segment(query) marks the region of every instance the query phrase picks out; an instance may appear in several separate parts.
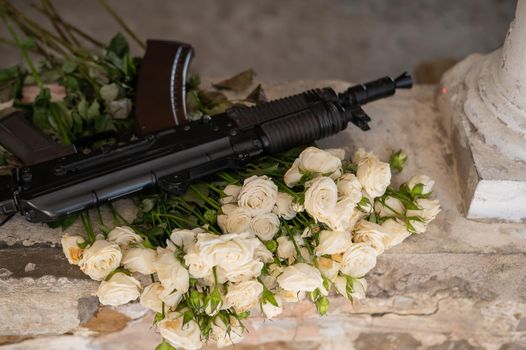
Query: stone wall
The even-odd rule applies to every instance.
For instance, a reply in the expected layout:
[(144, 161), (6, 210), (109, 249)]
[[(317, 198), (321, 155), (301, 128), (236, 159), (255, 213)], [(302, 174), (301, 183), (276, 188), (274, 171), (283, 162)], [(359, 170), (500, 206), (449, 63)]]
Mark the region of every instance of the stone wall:
[[(526, 228), (524, 223), (495, 223), (466, 220), (462, 213), (454, 159), (444, 127), (444, 117), (440, 115), (435, 103), (435, 87), (417, 86), (410, 91), (402, 91), (394, 97), (367, 106), (366, 110), (373, 118), (371, 131), (364, 133), (352, 126), (340, 134), (319, 142), (323, 147), (343, 147), (351, 152), (357, 145), (369, 148), (385, 159), (393, 149), (401, 148), (409, 154), (407, 169), (394, 180), (401, 183), (414, 173), (430, 174), (436, 181), (436, 193), (443, 207), (443, 211), (425, 234), (412, 237), (380, 257), (378, 265), (370, 275), (368, 297), (364, 302), (351, 305), (341, 298), (331, 297), (331, 308), (327, 317), (319, 317), (310, 303), (304, 302), (287, 307), (284, 313), (275, 320), (265, 321), (258, 316), (247, 323), (250, 332), (238, 349), (449, 349), (474, 349), (517, 350), (526, 348)], [(0, 228), (0, 344), (7, 344), (1, 349), (153, 349), (159, 338), (152, 329), (152, 315), (137, 305), (114, 309), (108, 308), (99, 309), (96, 300), (91, 295), (97, 286), (67, 264), (58, 244), (61, 231), (27, 223), (18, 216)], [(299, 82), (267, 88), (269, 97), (273, 98), (315, 87), (330, 85), (340, 90), (346, 87), (346, 82)], [(119, 207), (129, 217), (134, 216), (129, 202), (119, 202)], [(71, 231), (81, 230), (77, 225)]]

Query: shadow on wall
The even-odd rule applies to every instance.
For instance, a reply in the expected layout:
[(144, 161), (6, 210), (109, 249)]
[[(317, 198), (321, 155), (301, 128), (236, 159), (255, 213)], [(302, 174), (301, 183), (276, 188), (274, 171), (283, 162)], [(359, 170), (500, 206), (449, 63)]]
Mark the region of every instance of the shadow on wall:
[[(417, 69), (420, 82), (435, 82), (441, 73), (452, 61), (473, 52), (488, 52), (501, 45), (514, 12), (516, 0), (457, 1), (423, 0), (418, 2), (406, 0), (332, 0), (248, 1), (234, 0), (213, 1), (201, 0), (186, 1), (182, 0), (111, 0), (110, 2), (133, 29), (144, 38), (176, 39), (192, 43), (198, 52), (192, 68), (207, 76), (226, 76), (250, 67), (257, 71), (261, 80), (338, 79), (353, 81), (367, 80), (382, 75), (395, 75), (404, 70), (414, 71), (421, 62), (428, 62)], [(68, 19), (102, 39), (108, 40), (118, 28), (114, 22), (101, 8), (97, 1), (75, 2), (64, 0), (54, 0), (55, 4)], [(1, 47), (2, 66), (18, 63), (18, 53), (11, 48)], [(28, 11), (33, 0), (21, 0), (16, 3)], [(7, 36), (3, 27), (0, 36)]]

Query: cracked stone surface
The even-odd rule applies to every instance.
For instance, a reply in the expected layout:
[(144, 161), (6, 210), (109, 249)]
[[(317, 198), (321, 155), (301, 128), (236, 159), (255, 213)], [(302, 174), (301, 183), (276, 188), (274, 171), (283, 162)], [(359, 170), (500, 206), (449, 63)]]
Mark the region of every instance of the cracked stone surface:
[[(503, 223), (466, 220), (461, 211), (461, 198), (454, 159), (444, 127), (445, 120), (435, 105), (435, 86), (416, 86), (412, 91), (403, 91), (396, 96), (370, 105), (365, 108), (372, 117), (371, 132), (364, 133), (351, 126), (343, 132), (320, 142), (323, 147), (344, 147), (348, 152), (360, 145), (372, 150), (382, 158), (387, 158), (392, 150), (401, 148), (409, 154), (408, 166), (394, 181), (398, 183), (417, 173), (430, 174), (436, 181), (436, 193), (443, 207), (443, 211), (425, 234), (410, 237), (403, 244), (383, 254), (369, 277), (368, 299), (353, 306), (342, 298), (332, 297), (329, 314), (321, 319), (315, 312), (314, 306), (307, 302), (289, 305), (281, 316), (269, 322), (256, 315), (247, 322), (249, 333), (237, 349), (433, 349), (470, 350), (474, 349), (519, 350), (526, 348), (526, 228), (523, 223)], [(97, 285), (69, 267), (59, 248), (61, 231), (27, 223), (21, 218), (16, 218), (0, 228), (0, 344), (5, 343), (1, 350), (74, 348), (79, 349), (153, 349), (160, 339), (151, 327), (153, 316), (135, 304), (107, 313), (127, 322), (121, 330), (106, 334), (97, 334), (96, 303), (91, 296)], [(341, 91), (349, 84), (336, 81), (303, 82), (266, 86), (269, 97), (274, 98), (302, 91), (309, 88), (330, 85)], [(133, 209), (127, 201), (118, 204), (128, 217), (133, 217)], [(34, 269), (25, 269), (28, 263), (35, 264)], [(81, 230), (77, 225), (70, 232)]]

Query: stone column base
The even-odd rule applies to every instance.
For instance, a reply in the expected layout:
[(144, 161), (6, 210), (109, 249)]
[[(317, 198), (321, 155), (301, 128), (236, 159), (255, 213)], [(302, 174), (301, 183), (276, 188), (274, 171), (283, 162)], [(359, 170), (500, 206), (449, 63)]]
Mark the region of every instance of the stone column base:
[(513, 120), (519, 111), (513, 111), (507, 108), (505, 97), (492, 83), (492, 77), (489, 72), (499, 56), (501, 52), (498, 50), (488, 55), (472, 55), (463, 60), (444, 75), (439, 91), (438, 105), (445, 119), (445, 124), (452, 142), (456, 160), (465, 213), (469, 219), (500, 219), (512, 221), (526, 220), (526, 162), (515, 156), (526, 151), (522, 146), (525, 142), (521, 134), (506, 131), (510, 126), (503, 117), (509, 116)]

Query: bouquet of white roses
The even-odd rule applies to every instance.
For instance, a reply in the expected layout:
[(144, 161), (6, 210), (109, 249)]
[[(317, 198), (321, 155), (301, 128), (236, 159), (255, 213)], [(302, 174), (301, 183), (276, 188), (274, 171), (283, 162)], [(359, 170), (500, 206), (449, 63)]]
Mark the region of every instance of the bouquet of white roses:
[[(440, 211), (439, 201), (430, 199), (434, 182), (426, 176), (415, 176), (397, 189), (389, 188), (392, 170), (401, 170), (406, 156), (400, 152), (393, 154), (390, 164), (381, 161), (374, 155), (359, 148), (352, 161), (345, 161), (345, 150), (308, 147), (299, 154), (292, 152), (276, 157), (267, 157), (249, 165), (239, 173), (218, 173), (205, 182), (191, 186), (188, 192), (180, 197), (164, 194), (142, 199), (137, 219), (129, 226), (119, 226), (96, 237), (87, 218), (83, 217), (88, 233), (87, 240), (79, 236), (63, 236), (62, 245), (69, 262), (77, 265), (94, 280), (102, 281), (97, 292), (101, 304), (115, 306), (138, 300), (144, 306), (156, 312), (155, 325), (164, 339), (158, 349), (198, 349), (208, 342), (214, 342), (220, 347), (240, 342), (244, 332), (243, 321), (253, 312), (261, 312), (269, 319), (281, 314), (284, 304), (310, 299), (321, 315), (327, 313), (329, 306), (328, 294), (333, 291), (352, 301), (364, 298), (367, 289), (366, 274), (376, 266), (377, 257), (412, 234), (422, 233)], [(151, 276), (151, 283), (141, 283), (143, 274)]]

